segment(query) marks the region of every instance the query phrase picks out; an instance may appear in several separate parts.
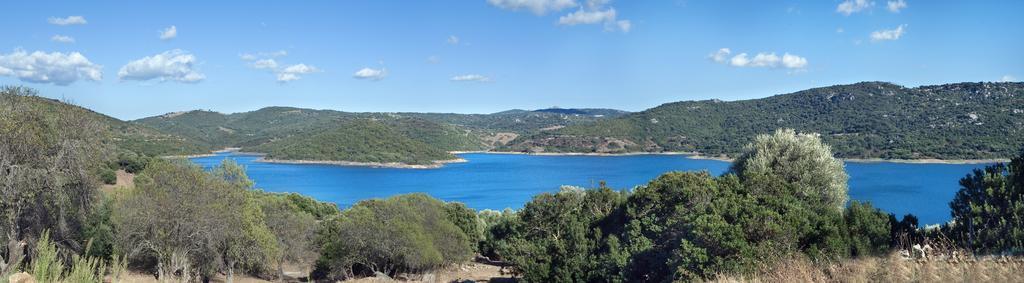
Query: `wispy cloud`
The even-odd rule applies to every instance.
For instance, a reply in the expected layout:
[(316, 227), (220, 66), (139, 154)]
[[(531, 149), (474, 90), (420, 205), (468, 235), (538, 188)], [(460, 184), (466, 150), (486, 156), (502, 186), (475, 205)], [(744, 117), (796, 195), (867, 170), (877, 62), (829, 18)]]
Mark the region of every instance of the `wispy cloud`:
[(905, 24), (897, 27), (897, 28), (889, 30), (881, 30), (872, 32), (870, 35), (872, 42), (897, 40), (902, 37), (905, 32)]
[(284, 68), (277, 72), (277, 81), (282, 83), (294, 81), (300, 79), (302, 75), (318, 72), (322, 71), (321, 70), (313, 66), (300, 63), (301, 64), (292, 65)]
[(158, 37), (162, 40), (169, 40), (177, 37), (177, 31), (176, 26), (173, 25), (169, 27), (164, 29), (165, 30), (160, 31), (160, 36)]
[(63, 43), (74, 43), (75, 41), (76, 40), (72, 37), (63, 35), (55, 35), (51, 37), (51, 41)]
[(707, 57), (715, 62), (736, 67), (759, 67), (772, 68), (803, 69), (808, 65), (808, 60), (804, 57), (786, 53), (780, 56), (773, 52), (760, 52), (753, 56), (743, 53), (732, 55), (732, 51), (728, 48), (721, 48)]
[(504, 9), (516, 11), (521, 10), (528, 10), (537, 15), (542, 15), (552, 12), (558, 12), (570, 8), (577, 7), (577, 10), (559, 17), (557, 24), (568, 26), (598, 24), (603, 24), (605, 31), (614, 31), (629, 32), (632, 28), (632, 22), (629, 20), (622, 20), (618, 19), (617, 11), (609, 5), (612, 0), (583, 0), (579, 1), (575, 0), (487, 0), (492, 5)]
[(465, 75), (458, 75), (451, 78), (450, 80), (456, 82), (490, 82), (492, 81), (489, 77), (478, 74), (467, 74)]
[(846, 0), (837, 5), (836, 11), (843, 14), (848, 16), (854, 13), (860, 12), (864, 10), (868, 9), (874, 6), (874, 2), (867, 0)]
[(608, 6), (610, 0), (588, 0), (584, 5), (580, 5), (579, 9), (566, 15), (559, 17), (558, 24), (571, 26), (585, 24), (603, 24), (606, 31), (616, 31), (629, 32), (633, 26), (630, 20), (617, 20), (617, 11), (612, 7)]
[(450, 35), (447, 39), (446, 42), (449, 44), (454, 45), (458, 45), (460, 42), (460, 38), (454, 35)]
[(887, 8), (890, 12), (894, 13), (898, 13), (903, 9), (907, 8), (908, 6), (905, 0), (897, 0), (895, 1), (888, 1), (887, 4)]
[(195, 68), (197, 61), (195, 56), (186, 51), (178, 49), (168, 51), (129, 62), (118, 71), (118, 79), (125, 80), (147, 81), (149, 80), (172, 81), (187, 83), (197, 83), (205, 79), (205, 75), (198, 72)]
[(240, 59), (247, 61), (253, 61), (265, 57), (269, 58), (280, 57), (288, 55), (287, 51), (283, 50), (277, 50), (279, 51), (268, 52), (246, 53), (239, 54)]
[(353, 75), (353, 78), (357, 79), (366, 80), (377, 81), (381, 80), (387, 76), (387, 70), (383, 68), (377, 69), (366, 67), (356, 71)]
[(51, 24), (63, 26), (70, 25), (83, 25), (87, 23), (86, 19), (82, 16), (69, 16), (64, 18), (52, 17), (47, 20)]
[(57, 85), (68, 85), (78, 80), (100, 81), (102, 77), (102, 66), (92, 63), (84, 56), (77, 52), (66, 53), (56, 52), (48, 53), (37, 51), (30, 53), (19, 49), (9, 54), (0, 54), (0, 76), (15, 77), (24, 82), (39, 83), (49, 83)]
[(543, 15), (549, 12), (556, 12), (568, 8), (574, 7), (578, 5), (575, 0), (487, 0), (492, 5), (504, 9), (516, 11), (523, 10), (527, 10), (539, 15)]
[(302, 63), (292, 65), (284, 66), (278, 62), (277, 58), (287, 56), (288, 52), (283, 50), (268, 52), (246, 53), (238, 54), (241, 60), (250, 62), (246, 64), (253, 69), (266, 70), (274, 74), (276, 81), (280, 83), (285, 83), (301, 79), (303, 74), (304, 75), (323, 71), (316, 67)]

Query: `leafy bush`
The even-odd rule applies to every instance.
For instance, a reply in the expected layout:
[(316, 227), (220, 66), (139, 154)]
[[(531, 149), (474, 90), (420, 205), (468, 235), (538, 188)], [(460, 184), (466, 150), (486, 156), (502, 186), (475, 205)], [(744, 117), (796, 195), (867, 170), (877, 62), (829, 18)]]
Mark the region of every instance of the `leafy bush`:
[(117, 176), (115, 171), (108, 168), (103, 168), (100, 172), (100, 179), (104, 184), (111, 185), (116, 184), (117, 180)]
[(496, 253), (514, 265), (527, 282), (582, 282), (607, 281), (618, 276), (619, 265), (606, 265), (608, 257), (614, 257), (619, 253), (618, 240), (613, 236), (621, 224), (604, 222), (608, 220), (613, 221), (619, 217), (609, 217), (619, 214), (624, 195), (607, 188), (589, 190), (573, 187), (562, 187), (558, 193), (552, 194), (546, 193), (535, 196), (517, 215), (519, 220), (512, 223), (512, 231), (497, 243), (487, 244), (496, 247)]
[(251, 187), (252, 183), (237, 164), (228, 159), (209, 174), (196, 165), (184, 160), (153, 160), (137, 178), (135, 188), (118, 198), (110, 219), (118, 231), (116, 241), (119, 248), (138, 260), (146, 259), (155, 261), (156, 272), (162, 280), (177, 276), (186, 281), (199, 277), (207, 277), (218, 271), (225, 271), (230, 277), (239, 265), (262, 262), (276, 247), (273, 237), (266, 228), (259, 205), (247, 190)]
[(864, 203), (853, 201), (848, 207), (844, 216), (849, 237), (850, 255), (859, 257), (868, 256), (878, 256), (888, 252), (892, 244), (891, 233), (897, 229), (891, 215), (871, 206), (871, 203)]
[(451, 222), (444, 203), (424, 194), (410, 194), (381, 199), (365, 200), (344, 211), (339, 217), (327, 221), (320, 233), (320, 241), (324, 247), (318, 267), (322, 269), (317, 273), (326, 273), (333, 277), (344, 278), (359, 275), (372, 275), (375, 271), (391, 275), (404, 272), (421, 272), (468, 260), (473, 250), (473, 243), (465, 233), (455, 224)]
[(1024, 153), (1007, 164), (997, 164), (978, 169), (960, 180), (961, 187), (951, 204), (953, 220), (949, 226), (954, 237), (962, 243), (964, 247), (979, 253), (1002, 253), (1019, 254), (1024, 253)]
[[(733, 164), (730, 171), (735, 173), (744, 181), (765, 176), (772, 182), (783, 182), (788, 187), (795, 189), (796, 196), (815, 205), (823, 205), (840, 210), (847, 204), (847, 175), (842, 161), (833, 157), (830, 147), (826, 145), (815, 135), (798, 134), (792, 129), (777, 130), (774, 135), (761, 135), (756, 137), (754, 142), (747, 146), (746, 151)], [(769, 194), (777, 193), (765, 191), (760, 193)]]

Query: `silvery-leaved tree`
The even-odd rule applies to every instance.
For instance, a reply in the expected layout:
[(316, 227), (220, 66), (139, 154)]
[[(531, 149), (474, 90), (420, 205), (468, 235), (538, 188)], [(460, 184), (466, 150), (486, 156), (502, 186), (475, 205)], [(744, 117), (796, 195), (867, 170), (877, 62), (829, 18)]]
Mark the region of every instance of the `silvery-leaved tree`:
[(776, 184), (783, 184), (783, 186), (764, 186), (775, 188), (783, 187), (790, 192), (754, 192), (767, 194), (794, 193), (809, 204), (833, 208), (840, 212), (844, 207), (848, 199), (847, 182), (848, 178), (842, 161), (834, 157), (830, 147), (822, 142), (816, 134), (799, 134), (791, 129), (779, 129), (774, 134), (757, 136), (751, 144), (747, 145), (746, 150), (733, 164), (730, 170), (746, 182), (755, 182), (759, 180)]

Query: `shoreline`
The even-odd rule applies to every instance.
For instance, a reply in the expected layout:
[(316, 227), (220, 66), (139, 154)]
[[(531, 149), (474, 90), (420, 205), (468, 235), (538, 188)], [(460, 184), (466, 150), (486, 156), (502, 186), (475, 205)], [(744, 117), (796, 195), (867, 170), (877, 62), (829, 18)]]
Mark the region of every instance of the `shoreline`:
[[(680, 155), (690, 159), (703, 160), (711, 160), (727, 162), (734, 162), (735, 158), (720, 156), (711, 156), (693, 152), (639, 152), (617, 153), (577, 153), (555, 152), (542, 152), (538, 153), (518, 152), (484, 151), (453, 151), (452, 154), (476, 153), (485, 154), (533, 155), (544, 156), (601, 156), (605, 157), (626, 156), (649, 155)], [(1010, 159), (936, 159), (932, 158), (920, 159), (892, 159), (870, 158), (840, 158), (843, 162), (858, 163), (889, 163), (912, 164), (976, 164), (1007, 163)]]
[[(195, 158), (210, 157), (225, 153), (231, 153), (245, 155), (264, 156), (256, 160), (256, 162), (285, 164), (306, 164), (329, 165), (357, 167), (384, 168), (409, 169), (435, 169), (451, 163), (465, 163), (470, 161), (463, 158), (459, 158), (447, 160), (437, 160), (430, 164), (409, 164), (398, 162), (364, 162), (320, 160), (292, 160), (270, 159), (265, 158), (266, 154), (253, 152), (240, 152), (241, 148), (225, 148), (205, 154), (162, 156), (162, 158)], [(693, 152), (636, 152), (614, 153), (572, 152), (522, 152), (478, 150), (476, 151), (449, 151), (452, 155), (465, 154), (493, 154), (516, 155), (555, 156), (583, 156), (606, 157), (652, 155), (676, 155), (695, 160), (712, 160), (726, 162), (732, 162), (736, 159), (722, 156), (711, 156)], [(910, 164), (947, 164), (951, 165), (964, 164), (980, 164), (1003, 163), (1009, 162), (1008, 159), (940, 159), (929, 158), (925, 159), (892, 159), (870, 158), (840, 158), (843, 162), (854, 163), (887, 163)]]
[(463, 163), (468, 162), (468, 160), (461, 158), (445, 160), (438, 160), (432, 161), (434, 164), (409, 164), (397, 162), (365, 162), (343, 161), (315, 160), (289, 160), (269, 159), (262, 157), (254, 161), (264, 163), (289, 164), (325, 165), (353, 167), (383, 168), (400, 169), (435, 169), (440, 168), (447, 164), (456, 163)]

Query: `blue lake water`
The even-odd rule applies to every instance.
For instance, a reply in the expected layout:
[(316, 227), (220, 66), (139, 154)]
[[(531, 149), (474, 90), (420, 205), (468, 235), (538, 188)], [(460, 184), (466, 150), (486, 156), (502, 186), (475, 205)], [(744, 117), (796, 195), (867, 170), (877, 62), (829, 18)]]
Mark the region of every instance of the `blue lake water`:
[[(191, 158), (193, 162), (207, 168), (217, 165), (225, 158), (230, 158), (245, 166), (248, 174), (256, 182), (256, 187), (273, 192), (296, 192), (346, 207), (364, 199), (384, 197), (406, 193), (423, 192), (444, 200), (462, 202), (475, 209), (521, 208), (533, 195), (543, 192), (556, 192), (561, 185), (595, 187), (602, 179), (612, 188), (630, 188), (643, 184), (665, 172), (678, 171), (706, 170), (714, 174), (720, 174), (728, 169), (729, 163), (720, 161), (695, 159), (675, 155), (593, 156), (552, 156), (489, 154), (460, 154), (470, 162), (450, 164), (438, 169), (399, 169), (300, 164), (279, 164), (256, 162), (257, 156), (224, 153), (209, 157)], [(978, 164), (847, 163), (851, 200), (871, 201), (875, 206), (899, 216), (909, 213), (917, 215), (922, 223), (943, 223), (950, 219), (948, 204), (958, 189), (958, 180), (976, 168), (985, 166)]]

